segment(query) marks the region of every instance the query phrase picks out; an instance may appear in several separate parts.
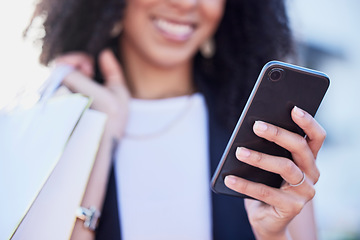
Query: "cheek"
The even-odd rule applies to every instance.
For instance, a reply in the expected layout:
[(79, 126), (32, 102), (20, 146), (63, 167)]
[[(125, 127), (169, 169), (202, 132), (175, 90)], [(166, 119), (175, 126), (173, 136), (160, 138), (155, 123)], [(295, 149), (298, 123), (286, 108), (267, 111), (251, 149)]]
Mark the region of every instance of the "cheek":
[(147, 4), (142, 0), (129, 0), (126, 9), (125, 7), (124, 18), (122, 19), (123, 29), (123, 34), (132, 39), (140, 38), (142, 33), (144, 29), (148, 28), (147, 24), (149, 24), (148, 21), (146, 13)]
[(220, 21), (223, 15), (224, 11), (225, 4), (225, 0), (199, 0), (201, 1), (200, 6), (200, 8), (205, 20), (210, 24), (214, 26), (212, 28), (218, 27), (217, 26), (217, 25)]

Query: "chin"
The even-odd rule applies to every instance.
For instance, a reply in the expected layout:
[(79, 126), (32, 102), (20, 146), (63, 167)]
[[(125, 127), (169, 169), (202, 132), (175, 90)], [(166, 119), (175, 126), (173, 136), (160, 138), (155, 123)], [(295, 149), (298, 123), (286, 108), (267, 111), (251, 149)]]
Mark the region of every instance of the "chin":
[(157, 51), (157, 52), (156, 56), (153, 56), (152, 61), (156, 66), (163, 68), (173, 68), (180, 67), (187, 64), (191, 64), (196, 51), (189, 51), (182, 49), (176, 49), (178, 50), (168, 51)]

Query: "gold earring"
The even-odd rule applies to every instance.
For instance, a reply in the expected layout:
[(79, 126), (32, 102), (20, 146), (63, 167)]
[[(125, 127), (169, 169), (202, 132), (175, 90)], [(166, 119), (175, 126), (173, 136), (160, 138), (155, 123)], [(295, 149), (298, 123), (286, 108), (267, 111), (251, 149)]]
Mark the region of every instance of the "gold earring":
[(213, 57), (215, 53), (215, 43), (213, 38), (208, 38), (200, 47), (200, 51), (203, 57), (208, 59)]
[(120, 21), (116, 23), (115, 23), (110, 33), (110, 36), (113, 37), (117, 37), (122, 32), (123, 28), (122, 22)]

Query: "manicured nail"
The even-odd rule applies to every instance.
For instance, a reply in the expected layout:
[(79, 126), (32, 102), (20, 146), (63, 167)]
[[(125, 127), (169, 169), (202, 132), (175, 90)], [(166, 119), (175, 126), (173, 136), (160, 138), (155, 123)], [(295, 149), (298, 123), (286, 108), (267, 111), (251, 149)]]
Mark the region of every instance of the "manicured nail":
[(240, 158), (246, 158), (250, 156), (251, 152), (247, 149), (243, 147), (238, 147), (236, 151), (236, 155)]
[(235, 176), (234, 176), (228, 175), (230, 176), (226, 176), (225, 179), (225, 184), (228, 185), (234, 185), (235, 184), (237, 180)]
[(261, 132), (265, 132), (268, 128), (267, 124), (263, 123), (265, 122), (259, 121), (255, 121), (254, 128), (256, 130)]
[(304, 117), (305, 114), (304, 111), (296, 106), (294, 108), (294, 112), (296, 116), (300, 118)]

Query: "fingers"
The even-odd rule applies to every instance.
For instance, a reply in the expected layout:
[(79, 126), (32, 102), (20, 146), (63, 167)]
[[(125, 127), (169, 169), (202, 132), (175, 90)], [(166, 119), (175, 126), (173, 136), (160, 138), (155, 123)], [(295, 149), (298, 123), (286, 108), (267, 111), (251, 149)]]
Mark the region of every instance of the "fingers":
[[(128, 104), (130, 95), (124, 83), (123, 75), (120, 67), (116, 59), (112, 53), (108, 50), (102, 52), (100, 55), (99, 64), (105, 80), (104, 86), (96, 82), (77, 68), (77, 69), (69, 74), (63, 79), (62, 83), (66, 86), (73, 92), (81, 93), (92, 98), (91, 108), (102, 112), (107, 115), (107, 120), (104, 131), (109, 131), (115, 139), (120, 139), (123, 134), (128, 114)], [(76, 60), (74, 56), (65, 56), (59, 59), (60, 62), (65, 63), (72, 63), (77, 64), (83, 60), (84, 56), (77, 56)]]
[(316, 184), (320, 174), (315, 162), (315, 157), (312, 150), (309, 146), (307, 141), (304, 137), (271, 124), (265, 123), (261, 121), (257, 121), (253, 127), (255, 134), (261, 137), (273, 142), (282, 147), (286, 149), (292, 153), (293, 159), (298, 167), (305, 172), (308, 177)]
[(97, 83), (91, 79), (80, 72), (78, 71), (73, 71), (67, 76), (66, 76), (62, 82), (62, 84), (69, 88), (72, 92), (81, 93), (87, 96), (89, 96), (95, 98), (101, 98), (102, 94), (106, 94), (106, 90), (103, 88)]
[(89, 55), (85, 53), (81, 52), (71, 52), (64, 55), (60, 56), (55, 59), (55, 64), (58, 65), (64, 64), (72, 66), (83, 74), (88, 77), (92, 77), (94, 74), (94, 59)]
[(262, 169), (271, 172), (279, 174), (285, 181), (289, 183), (294, 185), (300, 182), (303, 177), (303, 173), (296, 164), (288, 159), (280, 157), (276, 157), (254, 151), (242, 147), (237, 149), (236, 153), (236, 157), (241, 161), (248, 164)]
[[(246, 208), (248, 212), (250, 222), (254, 222), (253, 226), (262, 221), (267, 221), (272, 218), (279, 223), (285, 222), (286, 224), (295, 216), (300, 213), (306, 204), (314, 197), (315, 193), (314, 183), (319, 179), (319, 172), (315, 162), (316, 155), (320, 148), (325, 138), (325, 133), (321, 127), (310, 115), (298, 108), (294, 108), (291, 114), (294, 122), (303, 129), (307, 136), (306, 138), (284, 129), (261, 121), (257, 121), (252, 128), (256, 135), (274, 143), (290, 151), (294, 161), (284, 157), (274, 156), (241, 147), (237, 149), (236, 156), (240, 161), (265, 170), (275, 173), (280, 174), (288, 184), (281, 185), (281, 188), (274, 188), (261, 183), (258, 183), (234, 176), (226, 176), (224, 182), (227, 187), (235, 191), (253, 198), (260, 201), (246, 201), (247, 205)], [(273, 224), (271, 229), (276, 228), (277, 224)]]
[(253, 182), (234, 176), (230, 175), (225, 177), (224, 182), (227, 187), (233, 190), (254, 198), (273, 206), (277, 206), (280, 205), (279, 199), (279, 195), (281, 196), (284, 194), (278, 189), (272, 188), (267, 186), (263, 184)]
[[(290, 215), (292, 216), (298, 214), (308, 201), (309, 201), (315, 196), (315, 191), (311, 183), (307, 182), (295, 188), (288, 188), (285, 190), (273, 188), (263, 184), (257, 183), (250, 181), (231, 175), (226, 177), (224, 182), (226, 186), (233, 190), (254, 198), (274, 207), (277, 211), (278, 214)], [(286, 192), (290, 191), (294, 192), (295, 190), (299, 193), (295, 194), (289, 194)]]
[(292, 118), (297, 125), (303, 129), (307, 136), (307, 139), (309, 146), (315, 157), (316, 159), (317, 154), (323, 143), (326, 137), (326, 132), (316, 120), (310, 115), (301, 109), (297, 107), (294, 107), (291, 113), (292, 117)]
[(256, 121), (253, 127), (255, 134), (270, 141), (275, 143), (280, 146), (283, 147), (289, 151), (294, 154), (303, 154), (305, 150), (306, 155), (313, 156), (312, 152), (311, 152), (305, 139), (301, 136), (284, 129), (262, 121)]

